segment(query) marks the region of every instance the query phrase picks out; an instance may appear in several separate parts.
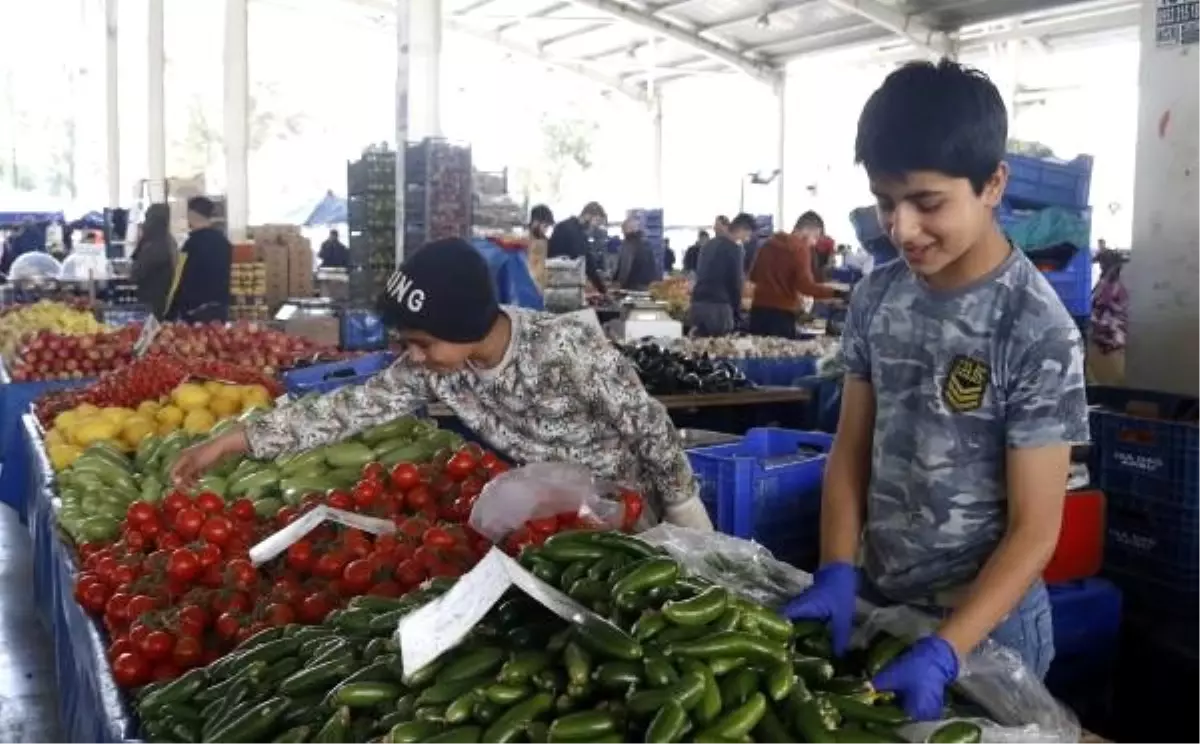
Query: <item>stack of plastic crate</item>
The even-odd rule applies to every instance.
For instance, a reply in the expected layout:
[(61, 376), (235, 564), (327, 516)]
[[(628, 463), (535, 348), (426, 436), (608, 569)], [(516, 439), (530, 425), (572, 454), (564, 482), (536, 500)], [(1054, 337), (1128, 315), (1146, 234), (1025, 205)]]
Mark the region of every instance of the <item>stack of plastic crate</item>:
[(347, 309), (365, 309), (373, 306), (376, 296), (395, 266), (396, 244), (395, 235), (396, 153), (389, 149), (367, 149), (359, 160), (347, 163), (347, 207), (349, 259)]
[[(1075, 254), (1064, 260), (1059, 258), (1051, 268), (1043, 271), (1069, 311), (1075, 318), (1086, 317), (1090, 312), (1091, 270), (1089, 197), (1093, 157), (1081, 155), (1070, 161), (1034, 157), (1011, 153), (1005, 157), (1009, 168), (1009, 177), (1002, 205), (997, 211), (997, 219), (1008, 233), (1019, 232), (1022, 221), (1037, 219), (1039, 213), (1049, 209), (1065, 210), (1083, 226), (1070, 242), (1077, 244)], [(1043, 245), (1021, 245), (1023, 249), (1036, 255), (1036, 249), (1052, 247)]]

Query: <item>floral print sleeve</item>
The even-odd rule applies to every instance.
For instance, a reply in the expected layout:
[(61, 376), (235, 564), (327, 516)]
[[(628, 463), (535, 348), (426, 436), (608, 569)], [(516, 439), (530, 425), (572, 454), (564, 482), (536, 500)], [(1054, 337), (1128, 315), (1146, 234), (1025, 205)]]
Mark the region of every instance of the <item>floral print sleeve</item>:
[(569, 332), (574, 338), (562, 345), (573, 350), (566, 361), (569, 377), (595, 416), (609, 421), (620, 434), (622, 444), (634, 453), (644, 479), (642, 483), (651, 504), (661, 516), (688, 501), (699, 503), (698, 489), (680, 437), (664, 406), (646, 391), (629, 361), (597, 330), (579, 323), (566, 326), (561, 332)]
[(391, 420), (412, 412), (426, 403), (429, 397), (424, 375), (403, 358), (362, 385), (348, 386), (316, 398), (293, 401), (259, 417), (247, 425), (246, 433), (251, 455), (258, 459), (272, 458), (284, 453), (308, 449), (343, 439), (365, 429)]

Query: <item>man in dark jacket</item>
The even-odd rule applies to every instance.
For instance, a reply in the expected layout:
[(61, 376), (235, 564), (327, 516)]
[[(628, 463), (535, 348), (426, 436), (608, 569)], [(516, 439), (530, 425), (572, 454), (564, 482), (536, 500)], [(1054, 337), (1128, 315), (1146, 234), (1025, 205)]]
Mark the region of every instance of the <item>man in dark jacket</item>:
[(557, 224), (554, 229), (549, 240), (547, 258), (584, 258), (587, 276), (598, 292), (605, 294), (607, 290), (600, 269), (601, 262), (590, 248), (588, 234), (590, 230), (601, 228), (607, 224), (607, 216), (603, 208), (597, 202), (589, 202), (578, 217), (571, 217)]
[(322, 245), (318, 256), (321, 268), (347, 268), (349, 263), (349, 255), (348, 248), (340, 242), (338, 230), (331, 230), (327, 239)]
[(683, 272), (695, 272), (698, 264), (699, 255), (701, 250), (710, 240), (710, 235), (708, 231), (704, 230), (700, 230), (698, 234), (696, 242), (685, 250), (683, 261)]
[(630, 291), (646, 291), (651, 283), (658, 280), (660, 272), (657, 267), (656, 257), (650, 244), (646, 241), (640, 225), (636, 219), (630, 218), (623, 223), (622, 228), (624, 239), (620, 246), (615, 281), (622, 289)]
[(754, 218), (747, 213), (738, 214), (724, 232), (708, 242), (700, 252), (695, 281), (692, 292), (689, 321), (695, 334), (699, 336), (719, 336), (732, 333), (737, 327), (741, 318), (742, 290), (744, 282), (744, 257), (742, 245), (755, 230)]
[(216, 207), (210, 199), (198, 195), (187, 202), (187, 218), (191, 233), (181, 248), (177, 271), (177, 279), (168, 312), (168, 319), (192, 322), (227, 321), (229, 312), (232, 245), (223, 233), (211, 226)]

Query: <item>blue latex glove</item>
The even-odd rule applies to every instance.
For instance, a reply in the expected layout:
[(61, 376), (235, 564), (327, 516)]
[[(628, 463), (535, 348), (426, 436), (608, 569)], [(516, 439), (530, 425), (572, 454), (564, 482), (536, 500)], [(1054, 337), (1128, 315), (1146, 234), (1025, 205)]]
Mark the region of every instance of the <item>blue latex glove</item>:
[(959, 665), (957, 654), (947, 641), (935, 635), (931, 635), (918, 640), (910, 649), (883, 668), (871, 681), (877, 691), (890, 691), (896, 694), (906, 714), (913, 720), (922, 721), (939, 719), (943, 713), (945, 688), (958, 677)]
[(838, 562), (824, 565), (816, 572), (811, 586), (784, 606), (782, 614), (793, 620), (814, 620), (827, 621), (829, 625), (833, 650), (840, 657), (849, 643), (857, 593), (858, 573), (854, 566), (848, 563)]

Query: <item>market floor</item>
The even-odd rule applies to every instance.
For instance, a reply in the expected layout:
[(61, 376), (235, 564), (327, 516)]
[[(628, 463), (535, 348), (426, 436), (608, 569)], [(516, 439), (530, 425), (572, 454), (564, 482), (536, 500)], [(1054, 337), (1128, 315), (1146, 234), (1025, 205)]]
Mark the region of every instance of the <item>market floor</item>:
[(50, 742), (62, 740), (58, 721), (53, 646), (49, 632), (41, 623), (31, 599), (32, 573), (32, 550), (29, 532), (12, 509), (0, 506), (0, 742)]

